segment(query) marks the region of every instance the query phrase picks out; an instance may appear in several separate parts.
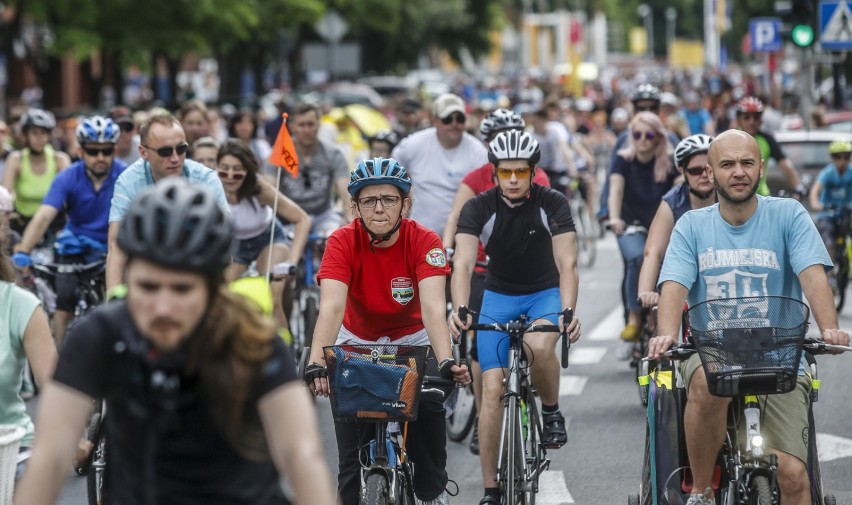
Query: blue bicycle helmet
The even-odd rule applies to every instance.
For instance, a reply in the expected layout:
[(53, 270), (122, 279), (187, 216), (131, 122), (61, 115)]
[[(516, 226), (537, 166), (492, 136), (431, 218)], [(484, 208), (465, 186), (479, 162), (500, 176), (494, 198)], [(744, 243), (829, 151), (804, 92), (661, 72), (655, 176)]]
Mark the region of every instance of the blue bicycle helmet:
[(406, 195), (410, 192), (412, 183), (410, 178), (408, 177), (406, 169), (393, 158), (388, 159), (378, 158), (362, 160), (352, 173), (348, 187), (348, 192), (354, 198), (362, 188), (370, 185), (389, 184), (396, 186)]
[(82, 121), (76, 128), (76, 136), (77, 140), (81, 145), (88, 144), (105, 144), (109, 143), (116, 144), (120, 135), (120, 128), (113, 120), (96, 115)]

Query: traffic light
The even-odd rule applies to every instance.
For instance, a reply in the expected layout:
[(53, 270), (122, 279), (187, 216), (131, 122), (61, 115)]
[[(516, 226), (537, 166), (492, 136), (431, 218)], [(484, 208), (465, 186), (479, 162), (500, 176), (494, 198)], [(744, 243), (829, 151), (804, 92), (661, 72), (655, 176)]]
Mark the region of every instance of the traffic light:
[(808, 47), (814, 42), (815, 36), (814, 32), (816, 8), (814, 0), (794, 0), (791, 11), (793, 22), (790, 34), (794, 44), (803, 48)]

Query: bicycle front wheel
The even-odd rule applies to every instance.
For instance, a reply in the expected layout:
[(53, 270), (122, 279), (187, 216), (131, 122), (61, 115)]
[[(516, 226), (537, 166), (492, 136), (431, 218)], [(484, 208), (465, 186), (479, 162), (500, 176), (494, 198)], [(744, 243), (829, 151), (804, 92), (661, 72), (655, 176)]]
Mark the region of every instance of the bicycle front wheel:
[(368, 476), (361, 494), (361, 505), (389, 505), (389, 488), (387, 479), (385, 475), (381, 473), (373, 473)]
[(531, 493), (526, 481), (525, 458), (523, 424), (521, 408), (521, 404), (518, 398), (511, 395), (507, 400), (504, 412), (505, 429), (504, 433), (502, 463), (500, 470), (500, 479), (503, 486), (503, 504), (508, 505), (530, 505), (529, 498)]
[(471, 387), (459, 389), (457, 404), (453, 412), (446, 421), (448, 438), (455, 442), (461, 442), (467, 437), (473, 427), (476, 416), (476, 412), (474, 394)]
[(753, 478), (753, 486), (749, 495), (749, 505), (775, 505), (767, 476), (760, 475)]
[(106, 438), (102, 433), (93, 449), (94, 453), (91, 467), (86, 475), (87, 481), (87, 496), (89, 505), (103, 505), (103, 500), (104, 480), (107, 452)]

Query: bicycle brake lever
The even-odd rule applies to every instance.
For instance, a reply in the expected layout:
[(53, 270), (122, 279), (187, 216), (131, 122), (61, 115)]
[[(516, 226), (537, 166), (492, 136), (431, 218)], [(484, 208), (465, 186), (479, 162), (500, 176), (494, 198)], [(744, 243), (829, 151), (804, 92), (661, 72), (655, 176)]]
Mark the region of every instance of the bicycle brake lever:
[(573, 309), (567, 308), (562, 312), (563, 322), (563, 327), (560, 332), (562, 340), (561, 364), (562, 368), (567, 368), (569, 363), (569, 354), (571, 343), (568, 335), (567, 328), (573, 318)]

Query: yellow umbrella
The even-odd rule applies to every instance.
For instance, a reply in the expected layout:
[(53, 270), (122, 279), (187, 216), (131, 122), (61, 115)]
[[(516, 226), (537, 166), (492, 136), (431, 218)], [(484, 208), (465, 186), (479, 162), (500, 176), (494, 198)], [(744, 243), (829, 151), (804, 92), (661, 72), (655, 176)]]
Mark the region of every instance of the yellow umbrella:
[(347, 115), (355, 124), (364, 136), (371, 137), (380, 131), (391, 129), (391, 125), (387, 118), (380, 112), (368, 106), (360, 104), (350, 104), (343, 108)]

